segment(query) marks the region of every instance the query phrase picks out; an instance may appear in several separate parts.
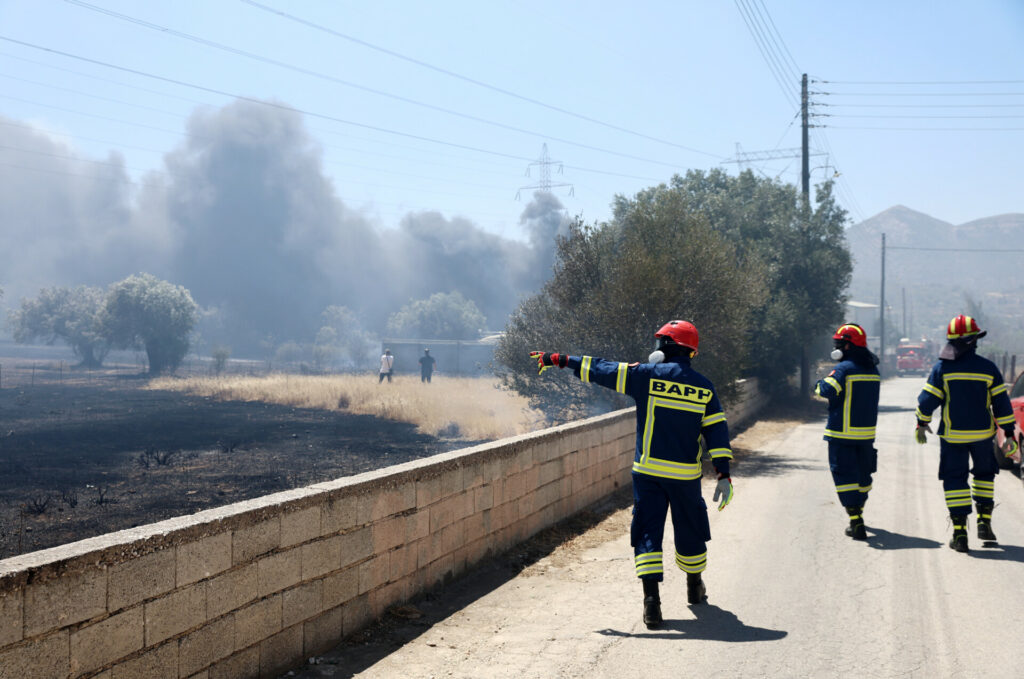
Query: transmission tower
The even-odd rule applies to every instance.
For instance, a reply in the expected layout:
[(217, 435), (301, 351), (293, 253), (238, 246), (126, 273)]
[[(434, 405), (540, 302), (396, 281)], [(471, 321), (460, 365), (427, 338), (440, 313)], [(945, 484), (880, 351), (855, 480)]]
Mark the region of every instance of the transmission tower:
[(538, 183), (520, 187), (516, 194), (515, 199), (520, 200), (522, 190), (540, 190), (550, 193), (552, 188), (563, 187), (569, 187), (569, 195), (574, 197), (574, 188), (572, 184), (566, 183), (553, 183), (551, 175), (551, 166), (558, 165), (557, 173), (562, 175), (563, 169), (562, 162), (551, 160), (546, 143), (543, 143), (540, 158), (536, 161), (529, 163), (526, 172), (527, 177), (531, 177), (531, 168), (535, 166), (539, 168), (540, 177)]

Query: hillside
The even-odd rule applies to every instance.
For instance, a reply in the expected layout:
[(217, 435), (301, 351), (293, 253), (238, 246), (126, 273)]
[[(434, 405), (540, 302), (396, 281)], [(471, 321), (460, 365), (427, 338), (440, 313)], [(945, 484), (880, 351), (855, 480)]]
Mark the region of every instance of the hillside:
[[(890, 310), (889, 323), (903, 334), (905, 310), (907, 334), (935, 337), (949, 318), (958, 313), (972, 313), (980, 317), (993, 336), (987, 343), (990, 348), (1024, 353), (1024, 278), (1016, 275), (1024, 256), (1024, 214), (1003, 214), (954, 225), (903, 206), (896, 206), (848, 228), (847, 235), (854, 261), (854, 271), (850, 291), (852, 300), (878, 302), (880, 285), (881, 233), (886, 234), (886, 300)], [(971, 252), (979, 249), (1003, 249), (1007, 253)], [(952, 248), (957, 251), (935, 251), (926, 248)]]

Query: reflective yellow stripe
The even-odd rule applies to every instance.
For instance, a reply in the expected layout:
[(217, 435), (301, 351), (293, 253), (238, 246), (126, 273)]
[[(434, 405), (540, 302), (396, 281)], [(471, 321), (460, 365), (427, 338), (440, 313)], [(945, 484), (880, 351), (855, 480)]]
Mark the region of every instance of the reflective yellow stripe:
[(992, 437), (995, 433), (995, 427), (993, 426), (985, 430), (951, 430), (947, 420), (945, 432), (940, 437), (952, 443), (967, 443), (984, 440)]
[(616, 387), (616, 391), (619, 393), (625, 393), (626, 383), (626, 376), (628, 367), (628, 363), (619, 363), (617, 368)]
[(876, 427), (864, 427), (862, 428), (850, 428), (850, 430), (842, 432), (826, 429), (825, 433), (828, 437), (853, 440), (870, 440), (875, 438), (876, 434)]
[(592, 357), (588, 356), (583, 356), (581, 362), (580, 373), (580, 377), (582, 382), (590, 382), (590, 373)]
[(836, 485), (836, 489), (837, 493), (840, 493), (859, 490), (859, 483), (852, 483), (850, 484)]
[(651, 552), (635, 556), (635, 570), (637, 577), (649, 574), (663, 573), (662, 558), (662, 552)]
[(1002, 425), (1011, 424), (1015, 422), (1015, 416), (1012, 414), (1006, 416), (1000, 417), (995, 420), (998, 425)]
[(706, 569), (707, 557), (707, 552), (697, 555), (688, 556), (677, 553), (675, 558), (676, 564), (681, 570), (690, 573), (699, 573)]
[(842, 392), (842, 387), (839, 382), (830, 376), (823, 379), (823, 381), (830, 385), (836, 392), (838, 394)]
[(929, 383), (926, 383), (923, 388), (923, 390), (941, 399), (944, 399), (945, 395), (943, 391)]
[(1007, 391), (1007, 387), (1005, 383), (992, 387), (990, 391), (991, 396), (995, 396), (999, 394)]
[(945, 500), (947, 507), (951, 507), (970, 506), (972, 501), (970, 489), (965, 488), (963, 489), (958, 489), (945, 491)]
[(708, 450), (713, 459), (721, 458), (725, 458), (732, 459), (733, 455), (731, 449), (727, 448), (716, 448)]
[(862, 486), (859, 488), (859, 492), (863, 493), (867, 493), (871, 490), (873, 486), (871, 485), (867, 485), (869, 486)]
[[(655, 397), (650, 397), (648, 401), (641, 450), (641, 460), (634, 464), (634, 469), (637, 464), (646, 466), (650, 456), (650, 449), (655, 421), (655, 409), (659, 407), (696, 413), (702, 415), (705, 410), (705, 406), (687, 402)], [(665, 461), (661, 463), (672, 465), (677, 464)]]
[(724, 422), (726, 419), (724, 412), (720, 412), (715, 414), (704, 417), (701, 422), (701, 427), (706, 427), (719, 422)]
[(915, 414), (917, 418), (925, 422), (931, 422), (933, 416), (929, 415), (925, 415), (918, 407), (915, 411)]
[(632, 468), (632, 472), (663, 478), (679, 480), (694, 480), (702, 477), (702, 469), (700, 463), (689, 464), (683, 463), (675, 463), (668, 461), (660, 461), (656, 463), (635, 461)]
[[(985, 430), (959, 430), (953, 429), (950, 416), (950, 412), (954, 405), (951, 401), (944, 406), (942, 416), (944, 427), (941, 437), (949, 442), (962, 443), (975, 442), (995, 435), (995, 422)], [(950, 381), (976, 381), (983, 382), (989, 388), (994, 380), (994, 376), (982, 373), (959, 372), (955, 373), (944, 374), (943, 377), (947, 393), (951, 393), (949, 385)], [(986, 394), (986, 409), (991, 407), (991, 396)]]
[(976, 373), (960, 372), (958, 373), (948, 373), (943, 375), (943, 377), (946, 382), (958, 380), (971, 380), (982, 381), (989, 385), (994, 381), (994, 376), (983, 373)]

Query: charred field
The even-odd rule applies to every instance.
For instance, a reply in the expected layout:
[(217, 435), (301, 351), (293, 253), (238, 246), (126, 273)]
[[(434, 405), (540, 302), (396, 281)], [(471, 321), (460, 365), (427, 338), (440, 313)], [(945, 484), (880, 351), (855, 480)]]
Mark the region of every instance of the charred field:
[(223, 401), (178, 392), (144, 389), (145, 377), (116, 369), (83, 373), (61, 366), (58, 380), (55, 366), (34, 367), (30, 383), (5, 360), (0, 390), (0, 559), (297, 487), (394, 465), (469, 445), (475, 441), (441, 439), (416, 432), (415, 425), (364, 415), (290, 407), (259, 402)]

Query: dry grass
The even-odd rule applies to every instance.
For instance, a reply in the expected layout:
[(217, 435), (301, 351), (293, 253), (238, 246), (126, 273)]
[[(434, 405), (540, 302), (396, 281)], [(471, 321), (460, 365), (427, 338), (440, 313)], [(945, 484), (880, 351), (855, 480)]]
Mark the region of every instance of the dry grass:
[(393, 383), (378, 384), (376, 376), (356, 376), (348, 375), (314, 376), (275, 374), (263, 377), (232, 377), (160, 378), (152, 380), (148, 386), (153, 389), (175, 390), (225, 400), (259, 401), (289, 406), (364, 414), (416, 424), (420, 432), (431, 435), (470, 440), (492, 440), (533, 431), (543, 426), (543, 416), (528, 407), (526, 399), (508, 391), (500, 390), (494, 378), (445, 378), (423, 385), (417, 376), (396, 376)]

